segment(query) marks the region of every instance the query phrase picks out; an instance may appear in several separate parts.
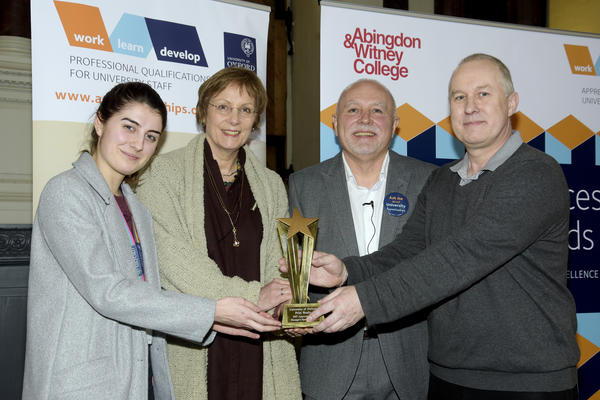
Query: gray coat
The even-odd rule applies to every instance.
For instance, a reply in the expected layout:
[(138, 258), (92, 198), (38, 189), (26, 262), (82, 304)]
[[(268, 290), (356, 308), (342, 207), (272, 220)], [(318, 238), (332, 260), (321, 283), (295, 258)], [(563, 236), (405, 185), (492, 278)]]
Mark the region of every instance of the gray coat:
[[(296, 206), (305, 217), (319, 217), (319, 228), (315, 249), (334, 254), (341, 258), (359, 254), (341, 153), (331, 159), (293, 174), (289, 182), (289, 195), (290, 209)], [(304, 393), (314, 398), (331, 400), (342, 398), (349, 388), (358, 366), (362, 347), (363, 323), (359, 324), (345, 331), (334, 334), (306, 335), (303, 339), (300, 361), (301, 384)], [(401, 399), (426, 399), (428, 383), (427, 344), (427, 329), (424, 317), (420, 315), (410, 319), (401, 320), (377, 327), (380, 346), (391, 381)], [(385, 193), (400, 192), (408, 198), (409, 206), (408, 213), (399, 217), (393, 217), (384, 210), (381, 223), (380, 247), (390, 242), (401, 230), (414, 208), (419, 192), (435, 166), (391, 152)], [(310, 291), (311, 301), (316, 301), (328, 292)]]
[(137, 199), (126, 183), (121, 188), (133, 215), (142, 245), (147, 282), (143, 282), (138, 276), (127, 228), (112, 193), (89, 154), (85, 153), (73, 164), (74, 168), (51, 179), (43, 190), (33, 226), (28, 305), (26, 358), (22, 399), (83, 399), (87, 400), (106, 399), (134, 400), (147, 398), (149, 343), (150, 345), (156, 399), (174, 399), (167, 361), (166, 344), (160, 332), (207, 344), (215, 336), (210, 330), (214, 317), (215, 301), (161, 290), (151, 215)]

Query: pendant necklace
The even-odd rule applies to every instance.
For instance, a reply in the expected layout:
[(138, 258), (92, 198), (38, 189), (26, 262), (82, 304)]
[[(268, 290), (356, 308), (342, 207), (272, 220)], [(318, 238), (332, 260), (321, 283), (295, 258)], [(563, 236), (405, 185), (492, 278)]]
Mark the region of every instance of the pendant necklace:
[[(237, 230), (235, 225), (231, 216), (231, 212), (227, 208), (223, 200), (220, 195), (218, 188), (210, 170), (207, 163), (206, 154), (204, 154), (204, 166), (207, 172), (211, 186), (215, 192), (219, 203), (222, 208), (227, 216), (232, 228), (232, 231), (234, 239), (233, 243), (233, 247), (239, 247), (240, 243), (237, 237)], [(244, 175), (242, 172), (241, 176), (240, 193), (238, 201), (238, 207), (237, 214), (235, 218), (236, 223), (238, 222), (241, 207), (243, 190), (244, 179)]]

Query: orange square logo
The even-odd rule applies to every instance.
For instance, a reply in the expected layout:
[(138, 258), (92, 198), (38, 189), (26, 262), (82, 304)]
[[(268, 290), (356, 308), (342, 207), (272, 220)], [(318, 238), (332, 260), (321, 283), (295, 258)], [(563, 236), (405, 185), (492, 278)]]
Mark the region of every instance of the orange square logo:
[(564, 47), (568, 58), (572, 73), (574, 74), (591, 75), (596, 75), (596, 72), (594, 66), (588, 47), (584, 46), (564, 44)]
[(96, 7), (75, 3), (59, 1), (54, 1), (55, 5), (70, 45), (77, 47), (81, 47), (112, 52), (112, 47), (102, 18), (99, 9)]

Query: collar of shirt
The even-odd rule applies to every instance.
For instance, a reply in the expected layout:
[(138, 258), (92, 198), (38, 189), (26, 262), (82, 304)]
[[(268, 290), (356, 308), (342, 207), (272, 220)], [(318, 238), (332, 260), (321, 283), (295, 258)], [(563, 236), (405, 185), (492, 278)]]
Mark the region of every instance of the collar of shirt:
[(467, 177), (468, 163), (468, 153), (466, 153), (462, 160), (450, 167), (451, 171), (458, 173), (461, 179), (459, 185), (463, 186), (475, 180), (485, 171), (494, 171), (500, 166), (520, 147), (523, 142), (520, 134), (518, 131), (514, 130), (512, 134), (499, 150), (491, 157), (483, 168), (471, 177)]
[[(378, 181), (370, 188), (364, 188), (373, 191), (379, 190), (382, 184), (385, 184), (387, 178), (387, 174), (389, 162), (389, 151), (387, 152), (380, 171), (380, 172)], [(352, 184), (356, 188), (361, 188), (358, 184), (351, 169), (348, 164), (345, 157), (344, 153), (342, 151), (342, 156), (345, 174), (346, 179), (347, 183)]]
[(356, 239), (360, 256), (376, 251), (379, 247), (379, 239), (382, 216), (389, 162), (389, 153), (387, 153), (382, 165), (378, 181), (370, 188), (362, 187), (358, 185), (354, 176), (344, 157), (343, 158), (348, 194), (351, 207), (351, 211)]

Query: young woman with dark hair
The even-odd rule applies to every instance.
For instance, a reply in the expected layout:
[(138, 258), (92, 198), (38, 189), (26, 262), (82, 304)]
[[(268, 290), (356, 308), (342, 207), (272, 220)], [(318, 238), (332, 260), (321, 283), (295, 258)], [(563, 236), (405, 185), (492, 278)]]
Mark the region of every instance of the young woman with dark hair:
[(139, 400), (148, 398), (173, 399), (174, 395), (168, 368), (165, 334), (206, 345), (213, 341), (215, 331), (258, 339), (255, 331), (278, 330), (279, 323), (248, 300), (228, 296), (217, 301), (161, 289), (151, 215), (137, 199), (128, 181), (135, 186), (138, 172), (146, 166), (164, 137), (167, 115), (165, 106), (159, 95), (147, 84), (131, 82), (117, 85), (105, 95), (94, 119), (89, 151), (83, 152), (71, 169), (51, 179), (42, 192), (33, 227), (29, 283), (27, 340), (23, 399), (106, 399)]

